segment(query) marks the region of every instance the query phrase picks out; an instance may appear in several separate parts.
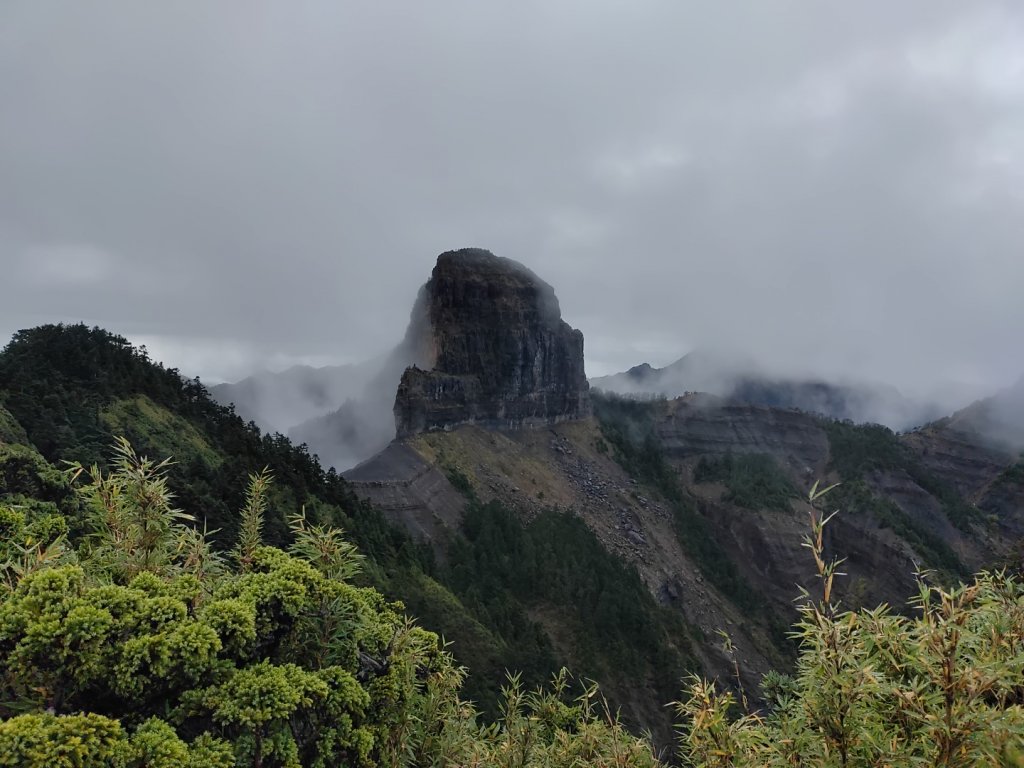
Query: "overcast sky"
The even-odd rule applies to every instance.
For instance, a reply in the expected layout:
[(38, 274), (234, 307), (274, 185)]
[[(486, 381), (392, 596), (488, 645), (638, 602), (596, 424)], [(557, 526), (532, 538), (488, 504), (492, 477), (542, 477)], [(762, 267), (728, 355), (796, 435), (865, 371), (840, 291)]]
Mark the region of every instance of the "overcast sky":
[(585, 333), (589, 375), (608, 373), (646, 360), (662, 366), (693, 347), (737, 349), (786, 369), (887, 381), (915, 393), (958, 381), (981, 393), (1024, 374), (1024, 3), (951, 0), (825, 2), (533, 1), (499, 2), (100, 2), (8, 0), (0, 10), (0, 333), (57, 320), (84, 320), (125, 334), (185, 373), (214, 381), (236, 378), (257, 367), (361, 360), (384, 351), (401, 338), (415, 294), (441, 250), (478, 245), (526, 264), (556, 287), (566, 319)]

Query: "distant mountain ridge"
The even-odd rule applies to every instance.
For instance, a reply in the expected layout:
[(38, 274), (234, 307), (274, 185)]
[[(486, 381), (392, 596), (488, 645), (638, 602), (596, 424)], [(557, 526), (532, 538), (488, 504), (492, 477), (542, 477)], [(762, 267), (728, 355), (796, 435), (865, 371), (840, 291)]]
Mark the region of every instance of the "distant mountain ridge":
[(695, 392), (713, 394), (735, 402), (781, 408), (792, 408), (841, 420), (849, 420), (859, 423), (879, 423), (900, 430), (924, 424), (945, 415), (934, 406), (917, 402), (902, 395), (895, 387), (870, 382), (838, 383), (816, 378), (784, 377), (761, 373), (757, 364), (750, 360), (697, 350), (662, 368), (656, 368), (645, 362), (623, 372), (590, 379), (591, 386), (598, 390), (621, 395), (648, 395), (672, 398)]
[(1024, 378), (1021, 378), (1016, 384), (989, 397), (978, 401), (946, 418), (939, 420), (935, 426), (948, 431), (988, 436), (993, 443), (1012, 452), (1024, 450)]

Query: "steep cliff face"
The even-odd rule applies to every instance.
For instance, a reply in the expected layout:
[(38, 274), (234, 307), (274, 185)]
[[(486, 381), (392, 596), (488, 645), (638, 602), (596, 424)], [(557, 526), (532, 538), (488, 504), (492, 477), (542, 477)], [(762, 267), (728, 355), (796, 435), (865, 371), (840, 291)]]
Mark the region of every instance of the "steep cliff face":
[(923, 465), (932, 473), (948, 480), (960, 494), (973, 500), (1009, 465), (1013, 463), (1015, 456), (1013, 452), (993, 443), (977, 432), (961, 430), (954, 426), (941, 423), (904, 435), (902, 442), (916, 454)]
[(769, 454), (801, 478), (820, 476), (826, 465), (829, 452), (828, 439), (818, 419), (812, 415), (796, 411), (732, 403), (713, 396), (700, 394), (675, 399), (666, 403), (659, 409), (662, 413), (655, 429), (661, 443), (671, 460), (677, 461), (693, 456), (735, 453), (754, 453)]
[(404, 371), (393, 407), (399, 437), (471, 423), (500, 428), (518, 428), (584, 418), (590, 414), (589, 387), (584, 373), (583, 335), (563, 321), (553, 288), (522, 265), (475, 248), (443, 253), (418, 298), (405, 343), (417, 364)]
[[(1005, 557), (1018, 558), (1024, 531), (1024, 379), (1013, 387), (974, 404), (946, 418), (903, 436), (902, 441), (918, 458), (921, 464), (934, 475), (942, 478), (968, 502), (986, 516), (995, 542), (994, 549)], [(983, 562), (975, 558), (973, 565)]]
[(1012, 551), (1019, 557), (1020, 551), (1024, 545), (1017, 542), (1024, 542), (1024, 458), (1017, 463), (1004, 470), (988, 487), (978, 503), (979, 508), (995, 519), (1003, 536), (1010, 542), (1014, 542)]

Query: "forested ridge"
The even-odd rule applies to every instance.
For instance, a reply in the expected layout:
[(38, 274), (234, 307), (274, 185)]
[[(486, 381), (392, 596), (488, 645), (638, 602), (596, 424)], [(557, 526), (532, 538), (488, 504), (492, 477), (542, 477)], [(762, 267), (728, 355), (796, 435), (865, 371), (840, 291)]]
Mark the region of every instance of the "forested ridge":
[[(344, 480), (280, 436), (267, 436), (209, 399), (200, 383), (154, 363), (120, 337), (83, 326), (49, 326), (19, 333), (0, 355), (0, 657), (0, 766), (562, 765), (1021, 765), (1024, 752), (1024, 589), (1011, 575), (983, 574), (961, 586), (925, 581), (902, 613), (886, 608), (846, 612), (831, 592), (841, 568), (825, 550), (825, 512), (856, 494), (841, 487), (818, 499), (807, 545), (820, 577), (803, 599), (792, 639), (800, 648), (793, 668), (770, 674), (755, 691), (732, 680), (700, 680), (690, 637), (679, 615), (657, 605), (634, 571), (609, 555), (578, 519), (553, 509), (525, 523), (500, 504), (471, 498), (461, 530), (441, 562), (353, 495)], [(675, 499), (679, 525), (701, 525), (653, 442), (609, 420), (606, 436), (635, 474)], [(609, 683), (609, 692), (633, 684), (656, 710), (669, 705), (680, 730), (677, 743), (656, 751), (586, 679)], [(740, 499), (768, 498), (778, 505), (795, 492), (763, 459), (734, 458), (702, 466), (703, 480), (721, 482)], [(861, 472), (873, 441), (840, 435), (849, 445), (836, 459)], [(712, 574), (717, 545), (710, 535), (689, 542)], [(725, 569), (715, 577), (739, 595), (747, 585)], [(884, 447), (877, 461), (907, 461)], [(567, 660), (579, 678), (558, 672)], [(405, 616), (407, 611), (454, 645)]]

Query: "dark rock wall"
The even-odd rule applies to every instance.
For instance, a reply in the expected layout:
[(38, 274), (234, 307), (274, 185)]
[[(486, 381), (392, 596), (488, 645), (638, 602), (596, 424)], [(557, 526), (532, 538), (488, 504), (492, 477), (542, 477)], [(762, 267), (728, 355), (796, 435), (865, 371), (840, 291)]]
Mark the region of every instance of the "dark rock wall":
[(553, 288), (520, 264), (476, 248), (443, 253), (417, 302), (405, 343), (418, 363), (404, 371), (394, 405), (397, 433), (402, 436), (469, 423), (505, 428), (517, 428), (583, 418), (590, 414), (589, 388), (584, 370), (582, 333), (563, 322)]

